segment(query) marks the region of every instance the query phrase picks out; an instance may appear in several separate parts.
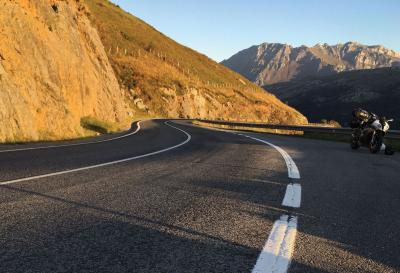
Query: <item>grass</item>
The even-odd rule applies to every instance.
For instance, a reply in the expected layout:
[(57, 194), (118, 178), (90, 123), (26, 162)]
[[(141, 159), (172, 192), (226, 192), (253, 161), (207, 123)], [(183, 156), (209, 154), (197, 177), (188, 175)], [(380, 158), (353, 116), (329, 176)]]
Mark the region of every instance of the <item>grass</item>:
[[(87, 138), (96, 136), (100, 134), (108, 134), (117, 133), (127, 130), (126, 126), (122, 127), (121, 128), (121, 124), (105, 122), (89, 116), (81, 118), (81, 126), (85, 131), (82, 136), (66, 138), (60, 138), (52, 133), (47, 131), (40, 131), (38, 140), (33, 140), (29, 138), (21, 137), (15, 137), (10, 139), (6, 139), (0, 143), (0, 145), (22, 145), (31, 143), (48, 142), (66, 141), (73, 140), (79, 140)], [(154, 119), (161, 118), (158, 116), (154, 116), (145, 113), (141, 114), (135, 115), (135, 118), (129, 123), (132, 124), (137, 121), (149, 119)]]
[(250, 82), (205, 56), (187, 47), (178, 44), (174, 41), (147, 24), (138, 18), (124, 11), (117, 6), (105, 0), (87, 0), (86, 3), (89, 7), (90, 11), (90, 18), (97, 27), (104, 45), (110, 56), (133, 56), (143, 58), (147, 57), (158, 60), (166, 60), (179, 66), (183, 70), (188, 70), (197, 75), (201, 79), (210, 81), (221, 84), (236, 81), (239, 83), (238, 77), (250, 85)]
[(304, 132), (303, 136), (304, 138), (315, 139), (331, 141), (344, 142), (349, 142), (350, 140), (350, 136), (345, 134), (339, 134), (323, 133), (317, 132), (319, 133), (313, 132)]
[[(350, 143), (350, 136), (345, 134), (320, 133), (296, 131), (285, 130), (265, 129), (261, 128), (241, 127), (224, 125), (210, 124), (205, 122), (193, 121), (193, 124), (207, 127), (225, 129), (261, 133), (278, 134), (295, 137), (299, 137), (304, 138), (321, 140), (330, 141)], [(385, 139), (385, 144), (390, 146), (396, 151), (400, 152), (400, 139)]]
[(81, 126), (86, 129), (92, 131), (102, 134), (106, 134), (113, 133), (120, 131), (121, 131), (121, 128), (116, 124), (99, 120), (91, 116), (81, 117)]
[(215, 124), (211, 124), (206, 122), (198, 121), (193, 121), (192, 123), (196, 125), (214, 128), (245, 131), (247, 132), (266, 133), (276, 134), (287, 135), (299, 135), (303, 134), (303, 132), (290, 130), (272, 129), (264, 128), (257, 128), (238, 126), (223, 125)]
[[(341, 134), (333, 134), (321, 133), (317, 133), (306, 132), (303, 136), (304, 138), (315, 139), (331, 141), (343, 142), (350, 143), (350, 137), (349, 135)], [(385, 144), (390, 146), (396, 151), (400, 151), (400, 139), (385, 139), (384, 142)]]
[(400, 152), (400, 140), (388, 139), (386, 139), (385, 142), (386, 144), (391, 146), (391, 148), (392, 146), (394, 150)]
[(84, 136), (71, 137), (67, 137), (61, 138), (48, 131), (39, 131), (39, 134), (38, 139), (33, 140), (33, 139), (25, 137), (14, 136), (13, 138), (7, 138), (3, 141), (0, 142), (0, 146), (3, 145), (21, 145), (33, 143), (48, 142), (56, 142), (61, 141), (76, 140), (83, 139), (88, 137), (92, 137), (96, 135), (96, 132), (89, 130), (86, 131), (88, 132), (85, 132)]
[(19, 137), (15, 137), (11, 139), (7, 138), (2, 142), (1, 143), (1, 144), (5, 144), (16, 145), (23, 144), (29, 142), (29, 139)]
[[(88, 16), (92, 23), (97, 29), (105, 49), (121, 86), (127, 90), (133, 90), (135, 94), (131, 98), (141, 98), (150, 109), (149, 114), (167, 117), (187, 117), (187, 112), (181, 101), (195, 104), (195, 98), (188, 99), (191, 87), (198, 90), (202, 96), (210, 99), (207, 103), (212, 110), (219, 109), (215, 104), (225, 105), (228, 101), (238, 109), (243, 109), (242, 111), (232, 110), (228, 113), (221, 110), (220, 116), (242, 119), (257, 117), (262, 120), (266, 118), (270, 120), (296, 123), (297, 119), (304, 121), (303, 117), (295, 110), (282, 103), (274, 96), (266, 92), (261, 88), (238, 74), (212, 60), (206, 56), (179, 44), (136, 17), (124, 11), (117, 6), (106, 0), (86, 0), (85, 2), (90, 11)], [(166, 98), (161, 90), (165, 88), (174, 91), (174, 98)], [(178, 116), (169, 114), (174, 112), (178, 106)], [(176, 105), (172, 111), (169, 107), (169, 103)], [(215, 105), (210, 101), (214, 99)]]

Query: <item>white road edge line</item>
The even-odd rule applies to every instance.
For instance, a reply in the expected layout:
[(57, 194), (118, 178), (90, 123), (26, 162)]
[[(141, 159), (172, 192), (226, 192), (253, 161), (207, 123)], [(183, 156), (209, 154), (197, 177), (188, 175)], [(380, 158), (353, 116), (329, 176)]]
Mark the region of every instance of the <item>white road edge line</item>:
[[(268, 145), (274, 148), (281, 154), (285, 161), (287, 166), (288, 172), (288, 177), (292, 179), (300, 179), (300, 173), (297, 166), (294, 161), (288, 153), (280, 147), (273, 144), (264, 140), (263, 140), (243, 134), (237, 134), (263, 143)], [(301, 204), (301, 185), (297, 183), (292, 183), (287, 185), (286, 192), (283, 200), (282, 205), (288, 207), (299, 208)]]
[[(288, 170), (288, 177), (292, 179), (300, 179), (300, 173), (297, 166), (294, 161), (288, 153), (280, 147), (273, 144), (264, 140), (253, 137), (245, 134), (232, 131), (223, 129), (215, 128), (206, 128), (210, 130), (221, 131), (227, 133), (233, 134), (249, 138), (259, 142), (261, 142), (272, 147), (278, 151), (284, 159)], [(205, 127), (197, 126), (196, 127), (204, 128)]]
[(263, 140), (253, 137), (244, 134), (240, 134), (238, 135), (244, 136), (257, 141), (260, 142), (261, 142), (270, 146), (277, 150), (282, 156), (284, 159), (286, 163), (288, 171), (288, 177), (294, 179), (300, 179), (300, 173), (294, 161), (288, 153), (280, 147), (273, 144), (264, 140)]
[(57, 145), (41, 146), (36, 147), (24, 148), (14, 149), (0, 150), (0, 153), (13, 152), (44, 149), (57, 148), (63, 147), (78, 146), (85, 145), (94, 144), (112, 141), (119, 139), (121, 139), (135, 134), (139, 132), (141, 128), (140, 123), (148, 120), (137, 121), (137, 126), (136, 130), (130, 133), (126, 134), (116, 137), (108, 139), (80, 143), (66, 144)]
[(191, 135), (185, 131), (172, 125), (168, 122), (164, 122), (164, 124), (182, 132), (187, 136), (186, 140), (176, 145), (160, 150), (146, 154), (141, 155), (123, 159), (94, 165), (73, 169), (62, 171), (35, 176), (0, 182), (0, 186), (2, 185), (6, 185), (38, 179), (66, 174), (71, 173), (103, 167), (130, 161), (147, 157), (151, 156), (172, 150), (177, 148), (188, 143), (191, 139)]
[[(252, 273), (286, 273), (289, 267), (293, 255), (297, 230), (297, 216), (292, 216), (289, 220), (289, 215), (283, 215), (280, 219), (275, 222), (269, 237), (263, 249), (258, 258)], [(268, 145), (277, 150), (283, 157), (287, 166), (288, 173), (288, 177), (292, 179), (300, 179), (300, 173), (296, 164), (289, 154), (281, 148), (269, 142), (245, 134), (235, 133), (238, 135), (243, 136)], [(281, 205), (288, 207), (299, 208), (301, 203), (301, 185), (297, 183), (292, 183), (287, 186), (285, 196)]]
[(278, 219), (274, 224), (272, 230), (264, 247), (258, 258), (255, 266), (252, 271), (252, 273), (284, 273), (288, 270), (293, 252), (294, 250), (295, 240), (297, 233), (297, 217), (290, 217), (284, 214), (279, 221)]
[[(274, 223), (272, 230), (264, 247), (257, 260), (256, 264), (251, 273), (286, 273), (289, 268), (293, 254), (295, 245), (295, 241), (297, 233), (297, 224), (298, 220), (297, 216), (282, 215), (281, 218)], [(276, 149), (283, 157), (287, 166), (288, 172), (288, 177), (292, 179), (300, 179), (300, 173), (294, 161), (286, 151), (279, 147), (273, 144), (263, 140), (240, 133), (234, 132), (227, 130), (213, 128), (212, 130), (221, 131), (249, 138), (268, 145)], [(301, 198), (301, 188), (300, 184), (289, 184), (287, 189), (283, 203), (300, 206)]]
[(297, 208), (299, 208), (301, 204), (301, 185), (296, 183), (292, 183), (287, 185), (286, 191), (282, 204), (282, 206)]

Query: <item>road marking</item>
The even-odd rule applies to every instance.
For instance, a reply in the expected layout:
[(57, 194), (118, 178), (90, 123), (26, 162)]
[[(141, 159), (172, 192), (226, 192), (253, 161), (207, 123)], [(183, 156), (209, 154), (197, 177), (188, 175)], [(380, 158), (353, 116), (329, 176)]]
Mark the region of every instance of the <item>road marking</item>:
[(282, 205), (288, 207), (299, 208), (301, 203), (301, 185), (296, 183), (294, 184), (290, 183), (292, 184), (287, 185), (285, 196), (283, 200)]
[[(297, 216), (282, 215), (281, 218), (274, 223), (272, 230), (264, 247), (260, 254), (254, 267), (251, 273), (286, 273), (289, 267), (293, 254), (295, 245), (295, 241), (297, 233), (297, 224), (298, 220)], [(268, 145), (276, 149), (283, 157), (287, 166), (288, 172), (288, 177), (292, 179), (300, 179), (300, 173), (294, 161), (286, 151), (279, 147), (273, 144), (263, 140), (243, 134), (226, 130), (213, 128), (212, 130), (220, 131), (246, 137)], [(288, 186), (283, 203), (286, 203), (300, 206), (301, 198), (301, 188), (300, 184), (290, 184), (291, 187)]]
[[(289, 215), (283, 215), (280, 220), (276, 221), (269, 237), (263, 249), (258, 258), (252, 273), (286, 273), (289, 267), (293, 255), (297, 230), (297, 216), (292, 216), (289, 220)], [(287, 166), (288, 172), (288, 177), (292, 179), (300, 179), (300, 173), (294, 161), (288, 153), (278, 146), (266, 141), (243, 134), (237, 133), (235, 134), (246, 137), (268, 145), (277, 150), (283, 157)], [(297, 183), (292, 183), (287, 186), (285, 196), (281, 205), (288, 207), (299, 208), (301, 203), (301, 185)]]
[(284, 159), (286, 163), (288, 171), (288, 177), (294, 179), (300, 179), (300, 173), (294, 161), (288, 153), (280, 147), (273, 144), (264, 140), (263, 140), (253, 137), (243, 134), (237, 134), (260, 142), (261, 142), (270, 146), (277, 150), (282, 156)]
[(120, 136), (108, 139), (95, 141), (80, 143), (67, 144), (57, 145), (44, 146), (25, 148), (16, 149), (0, 150), (0, 153), (13, 152), (23, 151), (34, 150), (44, 149), (57, 148), (63, 147), (78, 146), (83, 145), (94, 144), (112, 141), (119, 139), (125, 138), (129, 136), (131, 136), (139, 132), (140, 128), (141, 130), (140, 123), (143, 121), (138, 121), (136, 130), (130, 133)]
[(191, 135), (185, 131), (172, 125), (168, 122), (164, 122), (166, 125), (182, 132), (187, 136), (186, 140), (176, 145), (157, 151), (146, 154), (114, 161), (84, 167), (68, 170), (51, 173), (23, 178), (1, 182), (0, 181), (0, 185), (6, 185), (33, 180), (66, 174), (103, 167), (107, 166), (126, 162), (147, 157), (151, 156), (172, 150), (177, 148), (188, 143), (191, 139)]
[(290, 217), (284, 214), (281, 218), (274, 223), (272, 230), (264, 247), (258, 258), (255, 266), (252, 271), (252, 273), (283, 273), (287, 272), (294, 249), (296, 234), (297, 236), (297, 217)]

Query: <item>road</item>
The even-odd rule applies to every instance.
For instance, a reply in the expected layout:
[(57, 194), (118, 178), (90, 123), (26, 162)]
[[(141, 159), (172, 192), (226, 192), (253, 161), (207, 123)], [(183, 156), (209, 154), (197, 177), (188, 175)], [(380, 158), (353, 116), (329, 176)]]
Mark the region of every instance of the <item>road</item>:
[[(126, 137), (105, 141), (109, 137), (54, 144), (10, 145), (0, 147), (0, 272), (242, 272), (400, 272), (400, 199), (400, 156), (371, 155), (367, 150), (352, 151), (347, 144), (265, 134), (225, 132), (192, 126), (185, 122), (165, 123), (163, 119), (141, 122), (139, 129), (135, 125)], [(287, 202), (287, 196), (289, 187), (295, 196)], [(281, 227), (285, 227), (280, 240)]]

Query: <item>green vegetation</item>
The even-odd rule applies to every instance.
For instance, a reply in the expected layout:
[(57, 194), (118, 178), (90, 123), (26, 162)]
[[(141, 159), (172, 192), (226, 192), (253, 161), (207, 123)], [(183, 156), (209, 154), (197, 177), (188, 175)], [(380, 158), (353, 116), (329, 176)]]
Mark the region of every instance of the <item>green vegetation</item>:
[(386, 144), (391, 146), (391, 148), (392, 146), (394, 150), (400, 152), (400, 140), (390, 139), (389, 139), (385, 140), (385, 142)]
[(104, 134), (112, 133), (120, 131), (120, 129), (117, 125), (112, 123), (99, 120), (93, 117), (87, 116), (81, 118), (81, 126), (86, 129), (89, 130), (99, 133)]
[(22, 137), (16, 137), (9, 139), (10, 138), (6, 138), (1, 144), (9, 144), (13, 145), (20, 144), (26, 144), (27, 142), (31, 142), (30, 139)]
[(339, 122), (332, 120), (322, 119), (321, 122), (322, 125), (326, 126), (339, 128), (342, 127)]
[(2, 144), (9, 145), (24, 145), (28, 143), (50, 142), (65, 141), (72, 140), (76, 140), (83, 139), (83, 138), (95, 136), (95, 132), (91, 130), (87, 130), (84, 134), (84, 135), (76, 137), (67, 137), (61, 138), (58, 136), (54, 135), (54, 133), (47, 131), (39, 131), (39, 135), (38, 140), (32, 140), (31, 138), (27, 137), (19, 136), (15, 136), (11, 138), (6, 138), (4, 142), (0, 143)]
[(193, 121), (192, 123), (195, 125), (203, 126), (207, 127), (232, 130), (237, 130), (249, 132), (263, 133), (267, 133), (285, 135), (303, 135), (303, 132), (290, 130), (273, 129), (263, 128), (257, 128), (241, 126), (235, 126), (227, 125), (213, 124), (205, 122), (199, 121)]
[[(350, 135), (340, 134), (316, 133), (306, 132), (302, 137), (311, 139), (315, 139), (331, 141), (343, 142), (350, 143)], [(394, 150), (399, 151), (400, 151), (400, 140), (398, 139), (385, 139), (384, 141), (387, 145), (392, 146)]]

